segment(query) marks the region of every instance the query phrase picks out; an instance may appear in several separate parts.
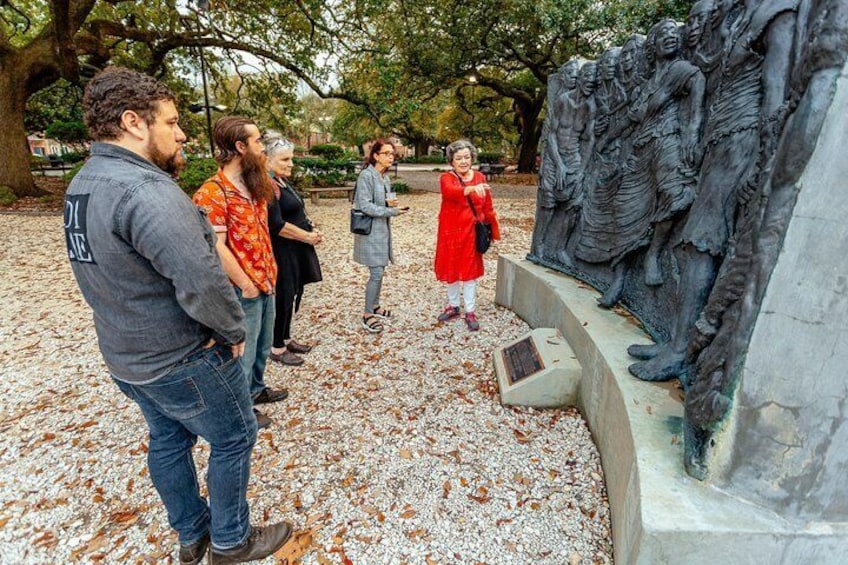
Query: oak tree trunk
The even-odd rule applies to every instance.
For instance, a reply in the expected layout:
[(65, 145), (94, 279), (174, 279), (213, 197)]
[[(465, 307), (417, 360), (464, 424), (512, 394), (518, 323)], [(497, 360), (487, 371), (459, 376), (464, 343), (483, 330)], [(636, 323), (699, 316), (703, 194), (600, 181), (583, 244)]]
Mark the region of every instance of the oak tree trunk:
[(18, 76), (14, 63), (0, 60), (0, 186), (8, 186), (17, 197), (42, 195), (43, 191), (37, 188), (34, 182), (30, 168), (30, 154), (24, 122), (24, 115), (27, 97), (22, 77)]
[(534, 99), (515, 99), (513, 106), (515, 121), (519, 134), (519, 150), (517, 168), (518, 172), (525, 173), (531, 173), (535, 171), (539, 143), (542, 132), (543, 121), (539, 119), (545, 98), (544, 91)]

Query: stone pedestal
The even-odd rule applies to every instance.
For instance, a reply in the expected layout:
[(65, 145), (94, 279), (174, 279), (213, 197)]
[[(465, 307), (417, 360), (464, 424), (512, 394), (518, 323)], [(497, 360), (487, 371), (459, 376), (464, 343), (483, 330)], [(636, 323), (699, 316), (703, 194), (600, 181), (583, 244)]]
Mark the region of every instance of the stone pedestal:
[(581, 368), (569, 345), (555, 328), (536, 328), (529, 334), (494, 351), (493, 358), (502, 403), (506, 405), (541, 407), (558, 407), (575, 405), (577, 401), (577, 388), (580, 382)]
[[(771, 275), (749, 345), (728, 427), (717, 442), (712, 479), (727, 489), (785, 515), (824, 526), (832, 522), (848, 523), (848, 382), (845, 365), (848, 358), (848, 227), (844, 221), (848, 208), (848, 161), (845, 148), (848, 144), (848, 66), (838, 80), (831, 108), (815, 108), (811, 111), (828, 112), (813, 153), (798, 183), (801, 187), (777, 262)], [(841, 561), (848, 562), (848, 550)]]
[[(586, 418), (601, 455), (610, 504), (616, 563), (711, 565), (717, 563), (800, 563), (811, 564), (842, 563), (848, 553), (848, 523), (821, 519), (798, 519), (778, 510), (747, 500), (746, 493), (694, 480), (683, 471), (682, 405), (676, 393), (667, 386), (640, 382), (628, 374), (627, 367), (632, 361), (625, 351), (629, 344), (650, 342), (635, 319), (598, 308), (595, 300), (600, 294), (580, 282), (516, 257), (500, 256), (495, 301), (514, 310), (533, 327), (556, 327), (569, 343), (583, 370), (577, 393), (577, 406)], [(841, 467), (844, 487), (845, 468), (836, 452), (832, 463), (824, 460), (823, 471), (834, 472)], [(834, 428), (834, 441), (840, 441), (845, 425)], [(838, 364), (837, 358), (824, 359), (822, 367)], [(824, 426), (843, 421), (835, 418), (819, 424)], [(833, 337), (837, 345), (843, 341), (841, 334)], [(834, 494), (841, 492), (836, 484), (831, 482)], [(831, 501), (837, 509), (844, 499)], [(845, 407), (834, 399), (833, 406), (840, 409)], [(786, 381), (797, 377), (785, 374)], [(777, 351), (772, 356), (779, 363)]]

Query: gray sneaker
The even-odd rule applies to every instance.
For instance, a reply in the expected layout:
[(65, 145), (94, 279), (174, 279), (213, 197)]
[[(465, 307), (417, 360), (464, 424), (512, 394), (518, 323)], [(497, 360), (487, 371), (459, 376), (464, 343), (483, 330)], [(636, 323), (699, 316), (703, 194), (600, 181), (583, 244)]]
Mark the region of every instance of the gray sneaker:
[(445, 322), (456, 319), (460, 317), (460, 311), (459, 307), (455, 307), (448, 305), (439, 315), (437, 319), (440, 322)]

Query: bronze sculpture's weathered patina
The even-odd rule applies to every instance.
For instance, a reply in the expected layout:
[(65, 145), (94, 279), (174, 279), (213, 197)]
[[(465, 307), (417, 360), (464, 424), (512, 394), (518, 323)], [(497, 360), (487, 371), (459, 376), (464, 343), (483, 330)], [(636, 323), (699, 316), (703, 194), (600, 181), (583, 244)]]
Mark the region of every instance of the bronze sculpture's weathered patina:
[[(599, 59), (597, 88), (561, 88), (570, 104), (555, 102), (548, 115), (549, 134), (543, 153), (539, 219), (529, 259), (576, 276), (604, 291), (598, 304), (609, 308), (620, 301), (640, 318), (657, 343), (631, 346), (627, 351), (639, 361), (630, 366), (631, 374), (647, 382), (680, 378), (686, 392), (686, 470), (695, 477), (706, 477), (705, 455), (712, 434), (731, 406), (735, 382), (770, 274), (776, 260), (798, 188), (797, 181), (811, 155), (848, 48), (848, 9), (844, 0), (700, 0), (694, 4), (684, 27), (668, 19), (653, 25), (646, 39), (634, 35), (620, 48), (608, 48)], [(554, 158), (568, 174), (566, 184), (550, 184), (547, 170)]]

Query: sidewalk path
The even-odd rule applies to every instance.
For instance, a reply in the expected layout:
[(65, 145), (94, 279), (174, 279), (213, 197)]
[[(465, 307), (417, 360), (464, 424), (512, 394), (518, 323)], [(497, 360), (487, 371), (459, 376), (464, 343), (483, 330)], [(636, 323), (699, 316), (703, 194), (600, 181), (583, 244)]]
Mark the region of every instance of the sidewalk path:
[[(289, 387), (290, 399), (266, 408), (276, 424), (258, 434), (249, 493), (253, 523), (261, 524), (286, 518), (315, 531), (315, 547), (303, 564), (605, 564), (612, 561), (609, 513), (599, 457), (584, 421), (575, 410), (504, 409), (498, 401), (491, 360), (491, 350), (529, 330), (512, 312), (493, 305), (497, 253), (527, 253), (532, 229), (533, 199), (495, 198), (505, 237), (487, 256), (478, 309), (482, 331), (470, 334), (461, 321), (439, 326), (433, 320), (443, 305), (443, 288), (434, 281), (431, 266), (439, 197), (431, 192), (401, 196), (413, 211), (393, 222), (401, 264), (387, 269), (383, 304), (395, 312), (384, 333), (373, 337), (359, 328), (360, 308), (367, 271), (351, 262), (352, 236), (347, 232), (348, 205), (344, 199), (324, 199), (310, 212), (329, 236), (319, 251), (326, 281), (308, 287), (293, 331), (299, 340), (318, 342), (302, 368), (293, 369), (271, 364), (266, 379), (272, 385)], [(146, 473), (146, 429), (138, 409), (111, 384), (97, 349), (90, 313), (76, 287), (66, 260), (60, 217), (0, 216), (0, 295), (0, 490), (0, 563), (168, 563), (176, 559), (176, 540)], [(200, 477), (205, 476), (208, 445), (201, 441), (196, 448)]]

